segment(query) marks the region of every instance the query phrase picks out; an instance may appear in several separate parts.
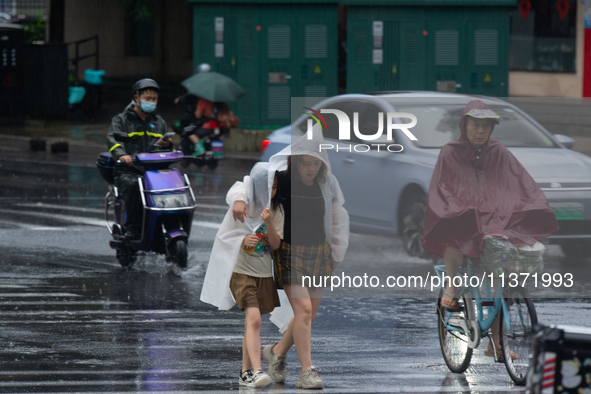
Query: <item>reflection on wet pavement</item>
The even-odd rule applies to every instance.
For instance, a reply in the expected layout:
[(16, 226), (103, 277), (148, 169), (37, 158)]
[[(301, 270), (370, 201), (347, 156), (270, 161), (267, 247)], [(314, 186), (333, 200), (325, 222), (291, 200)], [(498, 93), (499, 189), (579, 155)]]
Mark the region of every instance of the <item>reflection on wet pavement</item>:
[[(81, 165), (49, 164), (33, 169), (20, 163), (1, 160), (0, 217), (0, 392), (149, 392), (221, 391), (236, 390), (241, 358), (244, 315), (239, 310), (220, 311), (199, 301), (204, 272), (217, 229), (227, 209), (224, 196), (227, 189), (246, 172), (243, 168), (229, 166), (214, 174), (196, 171), (189, 174), (198, 202), (194, 228), (189, 241), (189, 262), (187, 271), (180, 271), (155, 254), (142, 255), (132, 270), (122, 271), (108, 243), (110, 236), (102, 226), (105, 185), (92, 164)], [(486, 340), (475, 352), (471, 366), (465, 374), (451, 374), (445, 365), (439, 347), (433, 298), (324, 298), (313, 328), (313, 359), (326, 385), (324, 392), (502, 392), (524, 391), (513, 386), (503, 364), (496, 364), (483, 355)], [(430, 261), (409, 259), (402, 254), (399, 241), (386, 237), (352, 234), (351, 258), (366, 256), (369, 249), (402, 272), (416, 268), (431, 269)], [(587, 324), (591, 316), (588, 300), (580, 299), (536, 300), (538, 315), (542, 323)], [(285, 385), (270, 385), (264, 392), (292, 392), (300, 370), (296, 352), (292, 348), (287, 359), (288, 380)], [(280, 339), (277, 329), (265, 317), (261, 334), (263, 345)], [(555, 271), (563, 269), (564, 260), (559, 251), (553, 251), (547, 268)], [(588, 267), (582, 267), (579, 276), (588, 273)]]

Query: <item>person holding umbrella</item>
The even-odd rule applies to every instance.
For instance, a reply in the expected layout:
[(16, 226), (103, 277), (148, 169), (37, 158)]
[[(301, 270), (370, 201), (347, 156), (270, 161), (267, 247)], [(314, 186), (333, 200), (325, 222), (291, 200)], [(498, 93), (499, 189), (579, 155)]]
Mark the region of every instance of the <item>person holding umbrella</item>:
[[(189, 93), (199, 97), (194, 113), (195, 123), (195, 128), (188, 136), (195, 147), (194, 157), (204, 154), (205, 150), (202, 139), (210, 135), (216, 128), (227, 127), (236, 127), (238, 120), (226, 104), (230, 102), (236, 101), (245, 94), (244, 90), (234, 81), (230, 78), (216, 72), (204, 70), (183, 81), (182, 85), (186, 88)], [(232, 119), (224, 122), (225, 119)]]

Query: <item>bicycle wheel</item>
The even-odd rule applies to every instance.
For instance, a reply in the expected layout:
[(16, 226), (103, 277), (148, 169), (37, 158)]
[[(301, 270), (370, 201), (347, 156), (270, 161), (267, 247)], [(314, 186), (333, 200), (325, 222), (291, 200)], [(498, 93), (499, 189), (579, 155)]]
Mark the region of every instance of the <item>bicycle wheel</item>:
[[(500, 322), (500, 342), (506, 368), (512, 380), (518, 385), (525, 385), (527, 372), (529, 367), (529, 355), (531, 351), (531, 334), (532, 326), (537, 324), (537, 315), (533, 303), (528, 297), (527, 290), (518, 288), (511, 288), (507, 295), (506, 302), (507, 306), (506, 317), (504, 311), (501, 311)], [(514, 357), (510, 357), (513, 351)]]
[(470, 363), (473, 351), (468, 345), (469, 335), (474, 335), (474, 333), (467, 333), (460, 327), (450, 325), (447, 321), (449, 317), (468, 320), (474, 319), (475, 313), (473, 301), (469, 293), (461, 297), (457, 300), (462, 311), (456, 312), (450, 312), (441, 306), (441, 299), (444, 290), (440, 290), (437, 305), (438, 327), (440, 345), (443, 357), (450, 371), (457, 373), (462, 373), (467, 369)]

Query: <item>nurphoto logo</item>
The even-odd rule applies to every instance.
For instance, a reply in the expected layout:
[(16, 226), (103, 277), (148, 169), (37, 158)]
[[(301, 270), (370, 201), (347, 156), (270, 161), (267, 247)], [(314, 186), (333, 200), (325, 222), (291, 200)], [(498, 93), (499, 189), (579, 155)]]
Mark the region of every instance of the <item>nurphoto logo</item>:
[[(312, 112), (307, 114), (312, 118), (307, 120), (307, 130), (306, 132), (308, 140), (312, 140), (313, 136), (313, 121), (315, 120), (319, 126), (321, 131), (328, 131), (328, 127), (325, 119), (321, 114), (331, 114), (337, 117), (339, 127), (338, 134), (339, 141), (351, 141), (351, 122), (349, 116), (344, 112), (339, 110), (322, 108), (319, 112), (311, 108), (303, 107)], [(416, 116), (410, 113), (398, 112), (388, 112), (386, 115), (386, 141), (393, 141), (393, 130), (399, 129), (411, 140), (416, 141), (417, 139), (409, 129), (413, 127), (417, 124), (417, 120)], [(390, 144), (382, 143), (360, 144), (355, 144), (345, 147), (337, 145), (325, 143), (319, 145), (319, 151), (326, 150), (346, 151), (365, 152), (372, 150), (386, 150), (392, 153), (399, 153), (403, 151), (403, 146), (395, 143)], [(353, 112), (353, 132), (356, 138), (363, 141), (375, 141), (382, 137), (384, 129), (384, 119), (383, 112), (378, 112), (378, 128), (375, 132), (371, 129), (372, 134), (365, 134), (360, 131), (359, 124), (359, 112)], [(404, 118), (410, 119), (411, 123), (394, 123)], [(367, 133), (370, 130), (362, 130)]]

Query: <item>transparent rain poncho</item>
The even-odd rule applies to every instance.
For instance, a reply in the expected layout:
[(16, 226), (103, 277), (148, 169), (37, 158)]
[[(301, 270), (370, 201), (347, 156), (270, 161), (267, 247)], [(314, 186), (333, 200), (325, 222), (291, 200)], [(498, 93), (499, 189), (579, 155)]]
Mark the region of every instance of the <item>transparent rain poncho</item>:
[[(324, 227), (325, 239), (331, 247), (331, 258), (337, 262), (343, 261), (349, 244), (349, 216), (343, 206), (345, 201), (338, 182), (332, 173), (330, 165), (326, 151), (320, 152), (319, 146), (325, 142), (317, 124), (313, 129), (313, 139), (308, 139), (307, 134), (299, 138), (290, 145), (272, 157), (269, 162), (269, 171), (274, 173), (275, 170), (280, 171), (287, 168), (287, 160), (288, 156), (303, 155), (313, 156), (321, 160), (327, 166), (326, 180), (319, 185), (324, 201)], [(252, 196), (249, 192), (249, 184), (252, 180), (246, 176), (243, 182), (236, 182), (227, 195), (227, 203), (232, 207), (235, 201), (245, 201), (249, 207), (249, 217), (251, 206)], [(271, 313), (271, 321), (277, 325), (283, 333), (293, 315), (284, 292), (280, 289), (279, 294), (282, 306)], [(286, 217), (292, 212), (285, 212)]]
[[(340, 262), (344, 259), (349, 241), (349, 216), (343, 206), (345, 201), (337, 179), (332, 174), (329, 160), (326, 151), (320, 152), (318, 147), (325, 142), (317, 124), (313, 130), (313, 137), (310, 141), (305, 134), (290, 145), (272, 157), (269, 162), (269, 171), (280, 171), (287, 168), (287, 160), (288, 156), (303, 155), (313, 156), (321, 160), (327, 167), (326, 181), (319, 184), (324, 200), (325, 209), (324, 224), (325, 237), (331, 248), (331, 256), (335, 261)], [(250, 208), (251, 198), (247, 191), (250, 179), (246, 176), (244, 182), (237, 182), (229, 191), (226, 199), (231, 208), (236, 201), (245, 201)], [(287, 211), (284, 215), (291, 215)]]
[(215, 239), (205, 277), (200, 299), (204, 302), (211, 304), (223, 311), (234, 307), (235, 301), (229, 288), (230, 280), (243, 239), (247, 236), (253, 234), (262, 225), (263, 221), (260, 215), (265, 208), (270, 207), (270, 193), (273, 183), (275, 172), (268, 163), (257, 163), (252, 169), (249, 176), (245, 176), (243, 182), (239, 182), (242, 192), (249, 202), (248, 207), (248, 218), (242, 223), (233, 219), (231, 205), (222, 222)]

